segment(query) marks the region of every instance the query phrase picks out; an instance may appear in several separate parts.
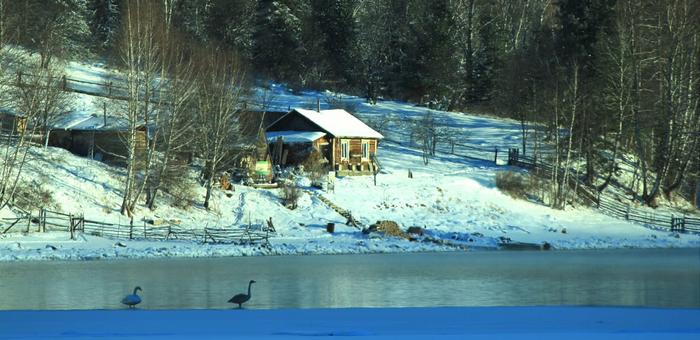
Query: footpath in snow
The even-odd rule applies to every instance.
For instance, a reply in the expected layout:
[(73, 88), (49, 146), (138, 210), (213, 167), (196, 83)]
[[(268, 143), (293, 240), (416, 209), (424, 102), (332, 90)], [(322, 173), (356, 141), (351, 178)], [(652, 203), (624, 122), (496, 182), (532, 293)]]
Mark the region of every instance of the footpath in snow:
[(66, 339), (71, 338), (94, 339), (171, 339), (254, 338), (277, 339), (356, 337), (367, 339), (603, 339), (697, 339), (700, 334), (700, 309), (680, 309), (564, 307), (476, 307), (470, 308), (337, 309), (282, 310), (211, 310), (155, 311), (137, 310), (101, 311), (0, 311), (0, 339)]

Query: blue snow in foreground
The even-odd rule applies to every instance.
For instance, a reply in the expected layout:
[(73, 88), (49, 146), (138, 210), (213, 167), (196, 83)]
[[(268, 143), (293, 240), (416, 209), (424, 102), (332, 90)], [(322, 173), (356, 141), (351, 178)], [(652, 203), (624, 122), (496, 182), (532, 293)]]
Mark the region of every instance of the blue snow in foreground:
[(292, 339), (304, 338), (357, 337), (368, 339), (492, 339), (698, 339), (700, 335), (700, 309), (675, 309), (568, 307), (476, 307), (470, 308), (335, 309), (277, 310), (186, 310), (180, 311), (158, 310), (84, 311), (20, 311), (0, 312), (0, 339), (52, 338), (57, 339), (77, 338), (90, 339), (178, 339), (245, 338)]

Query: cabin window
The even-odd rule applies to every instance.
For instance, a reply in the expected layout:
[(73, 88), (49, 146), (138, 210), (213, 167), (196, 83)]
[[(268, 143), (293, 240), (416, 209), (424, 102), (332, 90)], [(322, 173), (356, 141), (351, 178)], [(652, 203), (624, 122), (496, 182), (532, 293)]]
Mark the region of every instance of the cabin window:
[(362, 140), (362, 160), (368, 160), (369, 158), (369, 141), (365, 140)]
[(349, 159), (349, 149), (350, 151), (349, 144), (349, 140), (341, 140), (341, 160), (345, 160)]

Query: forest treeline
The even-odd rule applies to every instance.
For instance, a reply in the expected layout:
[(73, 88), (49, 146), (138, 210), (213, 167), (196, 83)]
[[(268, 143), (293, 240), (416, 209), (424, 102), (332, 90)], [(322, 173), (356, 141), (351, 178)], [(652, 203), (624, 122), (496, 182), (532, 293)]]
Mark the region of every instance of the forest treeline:
[[(640, 201), (653, 206), (660, 195), (670, 198), (675, 192), (695, 200), (700, 182), (700, 108), (700, 3), (696, 0), (257, 0), (146, 0), (182, 40), (233, 52), (255, 80), (284, 82), (292, 88), (331, 89), (364, 96), (372, 103), (382, 98), (407, 100), (443, 109), (485, 112), (521, 120), (523, 135), (522, 154), (538, 152), (526, 141), (548, 139), (556, 149), (555, 161), (564, 169), (580, 168), (583, 181), (602, 191), (620, 175), (619, 162), (623, 154), (635, 164), (631, 191)], [(39, 52), (47, 64), (53, 56), (99, 56), (119, 60), (119, 41), (123, 41), (125, 12), (136, 0), (2, 0), (0, 40), (12, 41)], [(540, 123), (544, 130), (534, 129), (531, 122)], [(556, 179), (554, 185), (562, 187), (566, 180)]]

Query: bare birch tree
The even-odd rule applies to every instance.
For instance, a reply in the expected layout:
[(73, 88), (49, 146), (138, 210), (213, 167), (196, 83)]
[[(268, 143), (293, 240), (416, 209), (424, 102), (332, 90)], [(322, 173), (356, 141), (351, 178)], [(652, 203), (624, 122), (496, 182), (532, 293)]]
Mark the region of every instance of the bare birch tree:
[(206, 191), (204, 207), (209, 209), (212, 192), (217, 173), (225, 167), (236, 156), (230, 153), (239, 141), (236, 140), (240, 137), (238, 121), (242, 103), (242, 98), (245, 88), (245, 72), (234, 56), (214, 49), (206, 49), (199, 58), (201, 64), (197, 74), (196, 112), (197, 140), (199, 154), (205, 162), (202, 176)]
[(5, 144), (2, 157), (2, 168), (0, 172), (0, 206), (3, 207), (13, 200), (22, 171), (28, 159), (29, 150), (37, 129), (41, 124), (43, 114), (47, 105), (46, 100), (55, 91), (60, 91), (55, 83), (51, 83), (51, 78), (43, 76), (42, 71), (48, 71), (40, 66), (36, 67), (37, 73), (22, 77), (18, 75), (15, 85), (9, 88), (12, 106), (17, 118), (12, 126), (5, 130), (5, 134), (1, 140)]
[(165, 57), (166, 65), (161, 92), (163, 102), (161, 107), (162, 113), (156, 127), (157, 131), (159, 147), (154, 164), (154, 174), (151, 178), (147, 199), (147, 204), (150, 209), (154, 209), (156, 197), (164, 184), (169, 180), (181, 175), (186, 170), (181, 167), (182, 162), (177, 160), (177, 155), (183, 152), (194, 152), (191, 142), (194, 127), (192, 113), (194, 106), (193, 100), (196, 89), (194, 81), (195, 67), (193, 60), (189, 55), (190, 51), (184, 46), (180, 40), (171, 39)]
[(144, 0), (127, 0), (123, 20), (123, 26), (120, 47), (120, 56), (121, 62), (125, 69), (125, 77), (128, 97), (125, 110), (125, 120), (128, 128), (123, 138), (127, 151), (125, 162), (127, 168), (124, 186), (121, 213), (131, 216), (140, 197), (144, 190), (150, 174), (156, 147), (157, 136), (147, 136), (145, 150), (140, 150), (139, 130), (147, 129), (159, 120), (158, 115), (160, 111), (155, 103), (162, 97), (156, 95), (158, 85), (156, 78), (162, 69), (162, 46), (163, 18), (157, 3)]
[(604, 94), (604, 103), (616, 119), (616, 132), (612, 154), (608, 162), (604, 182), (597, 187), (598, 192), (604, 190), (610, 183), (617, 167), (617, 159), (621, 151), (625, 122), (631, 117), (633, 78), (633, 60), (634, 56), (631, 41), (638, 14), (634, 6), (630, 6), (629, 0), (620, 0), (617, 4), (617, 10), (615, 19), (614, 32), (603, 41), (602, 54), (608, 69), (603, 71), (605, 81)]

